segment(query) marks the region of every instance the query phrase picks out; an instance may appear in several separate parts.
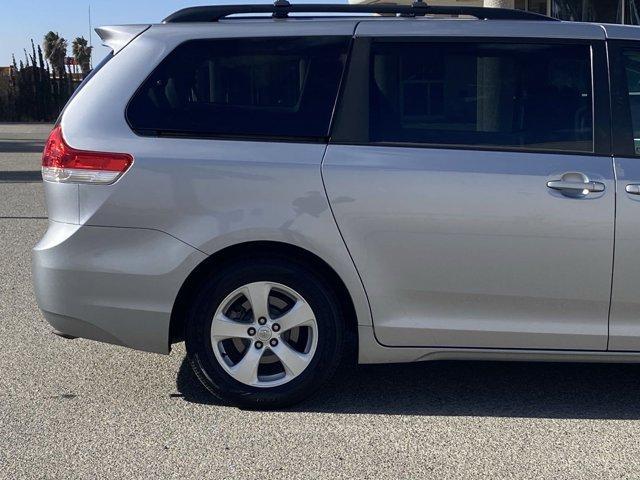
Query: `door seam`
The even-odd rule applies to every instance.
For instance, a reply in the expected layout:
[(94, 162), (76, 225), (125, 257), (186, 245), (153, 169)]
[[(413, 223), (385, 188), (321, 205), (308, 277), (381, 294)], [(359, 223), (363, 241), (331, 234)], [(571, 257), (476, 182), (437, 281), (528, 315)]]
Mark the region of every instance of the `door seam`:
[[(362, 287), (367, 303), (370, 315), (373, 334), (376, 341), (380, 344), (382, 344), (376, 336), (375, 331), (375, 324), (370, 299), (361, 274), (358, 268), (340, 227), (335, 214), (328, 192), (324, 176), (324, 166), (326, 155), (330, 144), (326, 144), (325, 148), (320, 166), (320, 175), (323, 188), (329, 209), (335, 225), (346, 251), (350, 259)], [(360, 322), (356, 322), (361, 326)]]
[(613, 239), (612, 258), (609, 305), (607, 323), (607, 336), (606, 351), (610, 351), (611, 333), (611, 316), (613, 301), (614, 281), (616, 250), (617, 215), (618, 199), (618, 179), (615, 159), (615, 155), (611, 157), (612, 162), (614, 186), (614, 198), (613, 221)]

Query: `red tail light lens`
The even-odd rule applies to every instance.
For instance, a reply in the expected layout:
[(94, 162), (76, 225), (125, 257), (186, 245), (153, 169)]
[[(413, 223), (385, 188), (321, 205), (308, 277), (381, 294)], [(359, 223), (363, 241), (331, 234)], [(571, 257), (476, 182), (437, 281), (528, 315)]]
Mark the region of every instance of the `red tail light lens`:
[(43, 179), (50, 182), (67, 183), (111, 184), (127, 171), (133, 162), (133, 157), (128, 154), (85, 151), (73, 149), (64, 140), (61, 126), (57, 125), (51, 132), (46, 143), (42, 159), (42, 169)]

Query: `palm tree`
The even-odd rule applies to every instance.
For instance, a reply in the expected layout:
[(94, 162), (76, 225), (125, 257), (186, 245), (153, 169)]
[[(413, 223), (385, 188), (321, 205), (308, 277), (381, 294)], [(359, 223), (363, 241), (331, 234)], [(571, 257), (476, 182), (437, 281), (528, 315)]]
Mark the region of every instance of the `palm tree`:
[(45, 35), (43, 44), (45, 57), (49, 62), (54, 70), (54, 74), (61, 78), (65, 73), (65, 63), (67, 51), (67, 41), (56, 33), (50, 31)]
[(72, 52), (77, 64), (80, 65), (82, 72), (83, 76), (85, 76), (89, 73), (90, 69), (92, 50), (93, 47), (89, 46), (87, 40), (83, 37), (77, 37), (72, 43)]

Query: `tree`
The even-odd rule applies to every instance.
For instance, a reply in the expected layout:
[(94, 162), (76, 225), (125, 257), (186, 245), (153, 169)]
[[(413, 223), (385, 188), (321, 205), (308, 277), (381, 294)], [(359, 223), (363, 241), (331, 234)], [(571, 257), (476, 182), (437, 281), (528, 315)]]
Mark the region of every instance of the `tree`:
[(65, 74), (65, 63), (67, 52), (67, 41), (56, 33), (50, 31), (45, 35), (43, 45), (45, 57), (51, 65), (55, 75), (59, 78), (63, 77)]
[(93, 47), (89, 46), (87, 40), (83, 37), (77, 37), (72, 43), (72, 52), (77, 64), (80, 65), (83, 76), (85, 76), (89, 73), (90, 69), (92, 50)]

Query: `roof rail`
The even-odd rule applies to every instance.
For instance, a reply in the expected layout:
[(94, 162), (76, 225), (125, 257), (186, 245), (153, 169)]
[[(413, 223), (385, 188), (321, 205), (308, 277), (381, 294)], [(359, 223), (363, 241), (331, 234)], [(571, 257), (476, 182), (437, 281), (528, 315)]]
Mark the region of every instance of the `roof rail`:
[(205, 22), (216, 22), (228, 16), (239, 14), (271, 14), (275, 18), (285, 18), (291, 13), (333, 13), (362, 14), (382, 14), (408, 16), (414, 17), (429, 15), (461, 15), (470, 16), (485, 20), (523, 20), (556, 21), (556, 19), (543, 15), (517, 10), (498, 8), (458, 6), (429, 6), (426, 2), (419, 0), (410, 5), (378, 4), (292, 4), (287, 0), (277, 0), (272, 4), (251, 4), (204, 6), (187, 8), (177, 11), (165, 19), (162, 23)]

